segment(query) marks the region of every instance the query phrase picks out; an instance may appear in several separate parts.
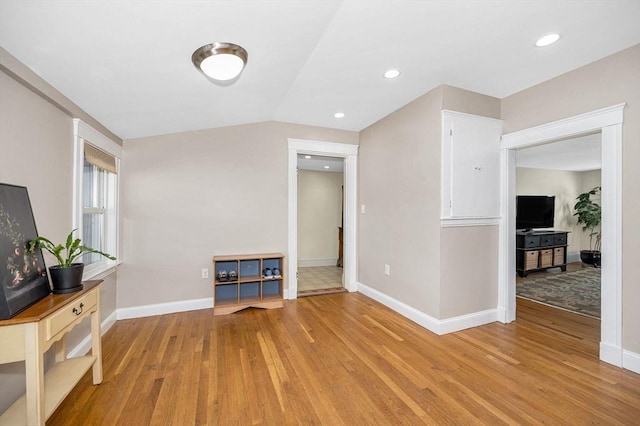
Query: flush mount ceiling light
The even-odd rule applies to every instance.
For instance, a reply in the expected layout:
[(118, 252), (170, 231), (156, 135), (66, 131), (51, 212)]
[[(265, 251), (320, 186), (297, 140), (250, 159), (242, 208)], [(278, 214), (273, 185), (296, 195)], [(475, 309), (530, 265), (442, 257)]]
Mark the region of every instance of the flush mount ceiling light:
[(386, 71), (383, 76), (387, 79), (392, 79), (397, 78), (400, 74), (401, 73), (397, 70), (395, 69), (391, 69), (387, 71)]
[(535, 45), (538, 47), (545, 47), (550, 45), (558, 41), (560, 37), (560, 35), (556, 33), (552, 33), (544, 36), (537, 40)]
[(345, 114), (341, 112), (338, 112), (334, 114), (334, 117), (340, 119), (340, 118), (344, 118)]
[(232, 80), (239, 76), (247, 62), (248, 56), (247, 51), (242, 47), (232, 43), (224, 42), (214, 42), (214, 43), (203, 46), (196, 50), (192, 56), (192, 61), (196, 67), (200, 70), (207, 76), (215, 80), (224, 81)]

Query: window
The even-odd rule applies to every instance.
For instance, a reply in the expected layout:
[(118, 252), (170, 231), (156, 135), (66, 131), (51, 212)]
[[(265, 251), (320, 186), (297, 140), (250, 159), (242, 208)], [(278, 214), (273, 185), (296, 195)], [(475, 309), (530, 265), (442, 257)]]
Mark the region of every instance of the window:
[[(74, 228), (78, 229), (76, 235), (82, 239), (83, 244), (118, 257), (118, 170), (121, 147), (83, 122), (76, 119), (74, 123), (74, 128), (76, 145), (74, 209)], [(85, 265), (84, 279), (95, 277), (113, 266), (114, 262), (97, 254), (88, 253), (82, 256), (82, 261)]]

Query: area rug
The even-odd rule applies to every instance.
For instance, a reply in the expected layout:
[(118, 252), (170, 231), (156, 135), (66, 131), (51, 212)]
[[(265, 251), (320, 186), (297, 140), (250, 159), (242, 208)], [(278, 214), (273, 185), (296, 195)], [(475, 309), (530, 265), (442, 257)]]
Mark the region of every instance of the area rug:
[(560, 273), (533, 279), (525, 279), (520, 282), (516, 282), (516, 295), (519, 297), (595, 318), (600, 318), (601, 298), (600, 269), (594, 268), (589, 268), (577, 271)]

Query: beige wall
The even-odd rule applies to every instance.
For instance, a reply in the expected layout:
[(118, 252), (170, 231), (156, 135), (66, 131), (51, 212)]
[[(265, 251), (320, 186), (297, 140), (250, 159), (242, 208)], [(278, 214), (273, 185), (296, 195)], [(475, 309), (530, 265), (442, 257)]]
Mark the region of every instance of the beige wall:
[(288, 182), (288, 138), (319, 140), (357, 144), (358, 133), (272, 122), (254, 124), (135, 139), (125, 141), (122, 168), (121, 216), (123, 225), (122, 248), (123, 265), (118, 270), (118, 307), (123, 308), (212, 297), (211, 279), (201, 279), (201, 268), (211, 268), (211, 258), (215, 255), (276, 252), (287, 254), (288, 240), (287, 206)]
[[(441, 139), (441, 110), (446, 109), (498, 118), (500, 113), (500, 100), (449, 86), (440, 86), (361, 132), (359, 154), (359, 203), (366, 205), (366, 214), (359, 214), (358, 281), (437, 319), (442, 319), (494, 308), (497, 302), (497, 285), (498, 235), (497, 227), (469, 227), (453, 230), (440, 227)], [(473, 256), (472, 265), (482, 265), (479, 270), (460, 268), (461, 259)], [(384, 264), (390, 264), (391, 273), (388, 277), (384, 273)]]
[[(73, 131), (72, 118), (56, 105), (41, 96), (38, 91), (32, 90), (0, 70), (0, 182), (27, 186), (39, 234), (59, 241), (66, 237), (72, 226), (73, 142)], [(0, 412), (4, 411), (24, 390), (24, 363), (0, 365), (0, 382), (3, 390), (0, 394)], [(101, 289), (103, 308), (102, 315), (105, 319), (115, 311), (115, 275), (105, 281)], [(89, 324), (88, 320), (72, 331), (67, 348), (71, 349), (89, 333)], [(47, 265), (55, 264), (54, 259), (46, 254), (45, 259)]]
[[(358, 191), (359, 204), (364, 204), (367, 212), (358, 216), (358, 281), (434, 317), (439, 317), (440, 213), (440, 140), (442, 92), (441, 86), (428, 93), (360, 132)], [(390, 265), (390, 276), (384, 274), (384, 264)]]
[(441, 257), (440, 271), (441, 275), (441, 304), (440, 318), (445, 319), (496, 308), (497, 303), (498, 277), (498, 226), (475, 226), (473, 227), (460, 227), (442, 228), (440, 241)]
[(516, 195), (555, 195), (555, 206), (554, 229), (570, 232), (568, 236), (568, 254), (576, 262), (579, 257), (579, 250), (589, 250), (589, 238), (588, 233), (582, 231), (582, 226), (577, 225), (577, 219), (574, 215), (574, 206), (576, 202), (576, 197), (582, 192), (587, 191), (600, 184), (600, 171), (578, 172), (545, 169), (523, 168), (516, 168)]
[(307, 170), (298, 170), (298, 263), (299, 267), (312, 266), (335, 265), (338, 257), (338, 229), (342, 224), (342, 195), (343, 173), (326, 172)]
[(640, 291), (640, 264), (637, 260), (640, 255), (640, 175), (640, 44), (508, 97), (502, 100), (502, 116), (506, 133), (512, 132), (625, 102), (623, 132), (622, 188), (622, 250), (623, 334), (623, 348), (636, 353), (640, 353)]

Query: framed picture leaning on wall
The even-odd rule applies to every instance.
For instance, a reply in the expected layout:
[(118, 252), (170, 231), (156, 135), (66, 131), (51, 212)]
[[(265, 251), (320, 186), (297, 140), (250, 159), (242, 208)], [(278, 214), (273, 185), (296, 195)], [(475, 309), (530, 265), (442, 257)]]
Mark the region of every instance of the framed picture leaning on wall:
[(46, 296), (51, 292), (41, 249), (36, 249), (31, 254), (28, 250), (30, 241), (37, 237), (36, 226), (28, 194), (26, 187), (0, 183), (0, 319), (7, 319)]

